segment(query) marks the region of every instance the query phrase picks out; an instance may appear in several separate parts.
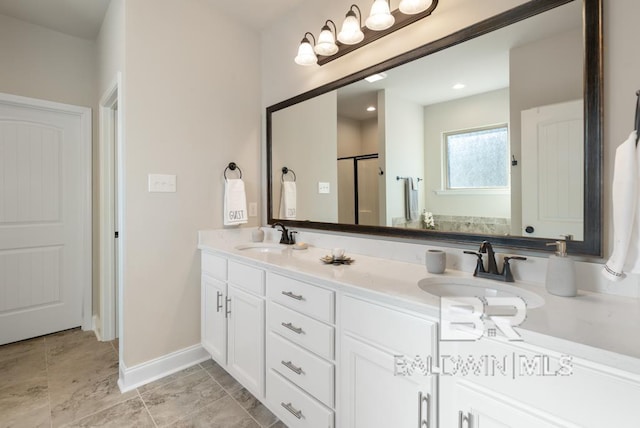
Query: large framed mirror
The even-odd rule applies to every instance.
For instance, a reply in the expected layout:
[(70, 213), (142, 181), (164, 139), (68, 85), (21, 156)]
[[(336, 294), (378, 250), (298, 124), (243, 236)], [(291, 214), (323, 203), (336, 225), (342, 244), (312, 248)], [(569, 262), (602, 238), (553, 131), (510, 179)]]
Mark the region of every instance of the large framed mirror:
[[(268, 223), (280, 222), (296, 227), (463, 243), (477, 243), (487, 239), (502, 247), (546, 251), (548, 242), (565, 237), (571, 254), (601, 256), (602, 186), (602, 0), (539, 0), (531, 1), (387, 61), (267, 108)], [(296, 210), (286, 209), (293, 198)], [(290, 193), (295, 178), (295, 198)]]

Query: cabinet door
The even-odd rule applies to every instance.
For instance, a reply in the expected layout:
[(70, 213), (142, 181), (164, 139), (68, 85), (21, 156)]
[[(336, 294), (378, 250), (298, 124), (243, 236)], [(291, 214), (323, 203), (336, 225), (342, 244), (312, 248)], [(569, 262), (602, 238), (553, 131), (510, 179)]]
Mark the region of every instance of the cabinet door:
[(265, 355), (264, 347), (265, 303), (262, 298), (246, 292), (232, 285), (228, 285), (229, 312), (228, 321), (228, 370), (248, 389), (259, 397), (264, 396), (264, 377)]
[(540, 409), (528, 405), (465, 380), (441, 379), (441, 382), (452, 382), (453, 393), (448, 397), (441, 397), (441, 403), (445, 400), (452, 399), (453, 403), (447, 406), (447, 410), (441, 411), (441, 425), (446, 427), (473, 428), (577, 428), (577, 426), (551, 415)]
[(226, 285), (222, 282), (212, 278), (207, 275), (202, 275), (201, 302), (201, 338), (203, 347), (209, 352), (215, 361), (224, 366), (227, 361), (227, 320), (225, 314), (225, 291)]
[(401, 376), (394, 373), (394, 355), (370, 345), (347, 334), (343, 334), (341, 342), (341, 361), (342, 365), (341, 386), (340, 426), (347, 428), (386, 428), (393, 427), (402, 428), (407, 427), (436, 428), (435, 422), (430, 421), (433, 410), (433, 402), (430, 387), (431, 378), (423, 376)]

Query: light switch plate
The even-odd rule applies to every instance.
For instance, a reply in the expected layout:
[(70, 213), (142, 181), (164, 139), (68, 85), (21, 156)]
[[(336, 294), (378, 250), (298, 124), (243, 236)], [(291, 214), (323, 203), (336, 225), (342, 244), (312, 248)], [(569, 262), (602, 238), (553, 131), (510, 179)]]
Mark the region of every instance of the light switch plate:
[(148, 174), (148, 192), (176, 192), (176, 175), (158, 174)]
[(257, 203), (255, 202), (250, 202), (249, 205), (248, 209), (248, 213), (249, 217), (256, 217), (257, 215)]
[(318, 193), (321, 194), (329, 194), (330, 192), (330, 183), (328, 182), (318, 182)]

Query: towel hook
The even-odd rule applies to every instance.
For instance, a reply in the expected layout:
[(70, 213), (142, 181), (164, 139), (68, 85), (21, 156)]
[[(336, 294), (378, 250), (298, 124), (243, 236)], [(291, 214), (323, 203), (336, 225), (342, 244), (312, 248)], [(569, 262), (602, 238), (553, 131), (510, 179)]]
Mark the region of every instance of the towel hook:
[(240, 177), (239, 175), (240, 180), (242, 177), (242, 172), (235, 162), (230, 162), (226, 168), (225, 169), (223, 174), (224, 176), (225, 182), (227, 179), (227, 175), (226, 175), (228, 170), (234, 171), (237, 169), (239, 173)]
[(293, 181), (295, 182), (297, 179), (295, 172), (291, 169), (287, 168), (289, 167), (284, 166), (281, 171), (282, 171), (281, 181), (284, 182), (284, 179), (285, 175), (289, 173), (289, 172), (293, 174)]

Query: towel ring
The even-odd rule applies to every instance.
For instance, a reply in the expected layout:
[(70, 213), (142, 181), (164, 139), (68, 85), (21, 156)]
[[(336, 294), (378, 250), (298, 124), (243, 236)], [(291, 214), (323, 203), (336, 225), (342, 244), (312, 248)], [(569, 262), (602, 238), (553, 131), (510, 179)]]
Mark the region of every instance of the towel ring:
[(289, 172), (293, 174), (293, 181), (294, 183), (297, 179), (295, 172), (291, 169), (290, 169), (286, 166), (282, 168), (282, 172), (281, 181), (284, 182), (284, 179), (285, 175), (289, 173)]
[(235, 162), (230, 162), (226, 168), (225, 169), (223, 174), (224, 176), (225, 182), (227, 179), (227, 175), (226, 175), (228, 170), (234, 171), (237, 169), (239, 173), (240, 177), (239, 175), (240, 180), (242, 177), (242, 172)]

